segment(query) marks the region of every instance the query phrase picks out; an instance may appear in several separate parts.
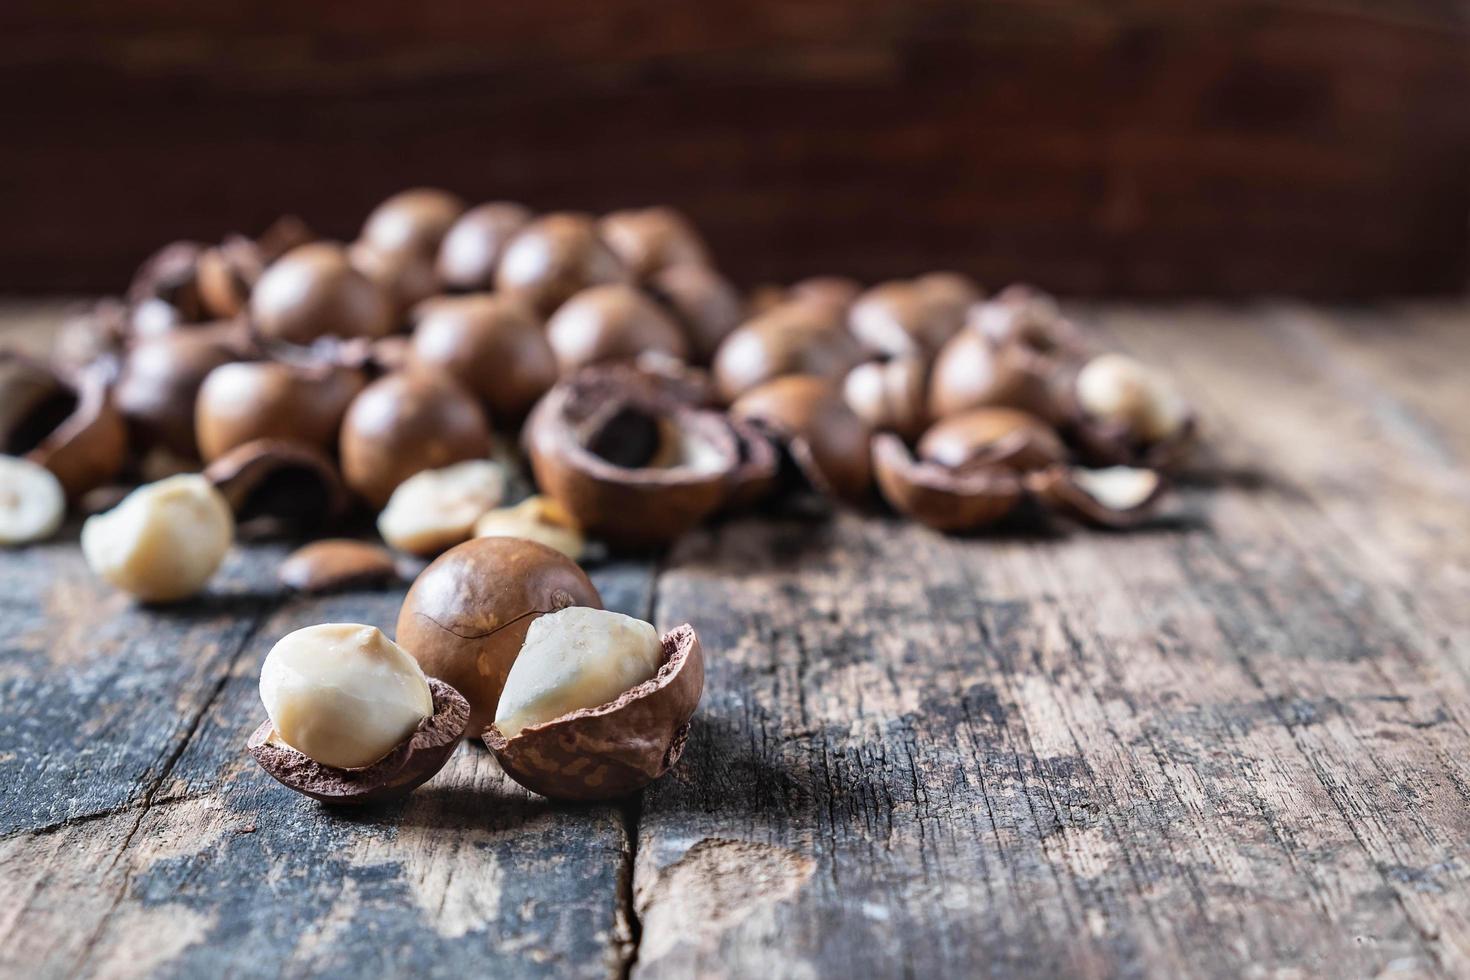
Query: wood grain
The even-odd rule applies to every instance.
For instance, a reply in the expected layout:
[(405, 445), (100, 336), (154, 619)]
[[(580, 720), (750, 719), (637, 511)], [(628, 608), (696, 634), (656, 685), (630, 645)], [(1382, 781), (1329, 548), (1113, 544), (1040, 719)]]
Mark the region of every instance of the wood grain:
[(142, 7), (13, 0), (0, 11), (0, 110), (8, 142), (0, 184), (0, 289), (118, 291), (143, 257), (171, 239), (258, 232), (283, 211), (297, 212), (330, 236), (353, 236), (376, 201), (406, 186), (438, 183), (473, 199), (518, 198), (538, 208), (606, 209), (666, 201), (692, 213), (731, 272), (744, 284), (834, 272), (876, 279), (953, 265), (995, 286), (1023, 278), (1072, 295), (1281, 293), (1366, 297), (1388, 292), (1463, 291), (1470, 262), (1470, 110), (1470, 26), (1460, 4), (1217, 0), (1204, 3), (879, 2), (740, 0), (468, 5), (371, 0), (353, 5), (156, 1)]
[(248, 762), (242, 743), (261, 713), (254, 685), (261, 657), (284, 631), (333, 618), (391, 624), (402, 588), (315, 599), (283, 596), (271, 582), (278, 549), (240, 549), (207, 599), (170, 611), (140, 610), (104, 592), (82, 569), (73, 538), (0, 556), (0, 700), (0, 973), (33, 976), (231, 975), (614, 976), (1460, 976), (1470, 971), (1470, 593), (1470, 410), (1460, 379), (1470, 308), (1427, 303), (1339, 310), (1288, 303), (1143, 307), (1112, 304), (1077, 308), (1085, 324), (1180, 376), (1203, 407), (1211, 446), (1166, 517), (1135, 533), (1008, 534), (957, 540), (875, 516), (745, 518), (690, 534), (660, 562), (601, 565), (593, 573), (610, 605), (671, 625), (693, 621), (708, 652), (709, 683), (683, 762), (639, 799), (614, 807), (557, 807), (515, 788), (482, 750), (462, 747), (448, 769), (402, 805), (338, 815), (288, 794)]

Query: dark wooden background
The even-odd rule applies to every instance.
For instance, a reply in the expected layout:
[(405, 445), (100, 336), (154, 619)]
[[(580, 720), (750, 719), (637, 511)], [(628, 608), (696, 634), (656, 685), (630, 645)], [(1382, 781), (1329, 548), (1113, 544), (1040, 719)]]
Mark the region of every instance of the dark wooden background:
[(732, 272), (745, 283), (836, 270), (872, 279), (941, 265), (962, 268), (994, 283), (1022, 277), (1071, 294), (1291, 293), (1336, 297), (1464, 290), (1470, 254), (1470, 7), (1450, 0), (1194, 0), (965, 2), (961, 0), (544, 0), (534, 3), (359, 2), (7, 0), (0, 8), (0, 291), (118, 289), (136, 262), (164, 239), (258, 230), (281, 211), (297, 211), (331, 235), (350, 235), (371, 203), (406, 184), (441, 184), (474, 199), (511, 196), (541, 207), (603, 208), (669, 200), (697, 218)]

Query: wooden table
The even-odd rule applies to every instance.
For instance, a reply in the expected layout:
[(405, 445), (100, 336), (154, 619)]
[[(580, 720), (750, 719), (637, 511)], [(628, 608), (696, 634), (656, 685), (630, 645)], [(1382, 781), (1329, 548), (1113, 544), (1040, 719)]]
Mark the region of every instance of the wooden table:
[[(0, 787), (0, 972), (13, 976), (759, 976), (1466, 976), (1470, 956), (1470, 308), (1422, 304), (1337, 312), (1269, 302), (1235, 307), (1085, 308), (1078, 315), (1129, 349), (1176, 370), (1204, 408), (1213, 453), (1180, 494), (1173, 516), (1137, 533), (948, 538), (886, 518), (742, 519), (690, 535), (656, 563), (611, 563), (592, 570), (610, 606), (669, 625), (695, 622), (709, 654), (709, 682), (683, 762), (641, 797), (617, 806), (557, 806), (523, 792), (474, 744), (404, 804), (359, 813), (327, 811), (281, 788), (257, 769), (242, 747), (262, 715), (255, 684), (262, 656), (287, 630), (331, 619), (393, 625), (403, 589), (311, 599), (284, 595), (272, 578), (281, 547), (238, 549), (206, 598), (170, 610), (140, 610), (86, 574), (72, 529), (57, 542), (0, 556)], [(9, 307), (4, 322), (47, 323), (55, 308)]]

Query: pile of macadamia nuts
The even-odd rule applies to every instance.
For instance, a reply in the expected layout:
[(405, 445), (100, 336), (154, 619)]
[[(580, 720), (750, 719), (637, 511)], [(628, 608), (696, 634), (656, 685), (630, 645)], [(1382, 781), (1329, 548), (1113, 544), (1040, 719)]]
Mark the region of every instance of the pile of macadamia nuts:
[[(68, 508), (83, 515), (82, 550), (95, 573), (146, 603), (179, 601), (203, 590), (237, 538), (311, 539), (280, 566), (281, 581), (293, 590), (322, 591), (395, 581), (405, 555), (432, 560), (408, 593), (395, 642), (368, 627), (334, 623), (285, 638), (267, 660), (261, 691), (270, 716), (250, 748), (281, 781), (325, 801), (358, 802), (409, 790), (437, 770), (461, 735), (483, 736), (514, 778), (547, 795), (592, 799), (629, 791), (673, 765), (703, 680), (698, 641), (687, 626), (659, 638), (648, 625), (611, 619), (578, 565), (590, 543), (617, 551), (656, 549), (721, 514), (756, 508), (798, 492), (857, 509), (886, 508), (936, 529), (961, 533), (1050, 515), (1114, 528), (1147, 516), (1196, 437), (1195, 413), (1166, 374), (1120, 353), (1099, 350), (1046, 294), (1018, 285), (988, 296), (969, 276), (946, 271), (869, 286), (831, 275), (744, 294), (714, 267), (708, 246), (687, 218), (664, 206), (606, 214), (540, 213), (503, 201), (472, 206), (446, 191), (416, 188), (383, 201), (350, 244), (321, 239), (299, 220), (285, 217), (259, 237), (170, 244), (144, 263), (123, 298), (104, 300), (68, 318), (49, 361), (0, 353), (0, 544), (24, 544), (56, 533)], [(355, 719), (344, 692), (375, 710)]]

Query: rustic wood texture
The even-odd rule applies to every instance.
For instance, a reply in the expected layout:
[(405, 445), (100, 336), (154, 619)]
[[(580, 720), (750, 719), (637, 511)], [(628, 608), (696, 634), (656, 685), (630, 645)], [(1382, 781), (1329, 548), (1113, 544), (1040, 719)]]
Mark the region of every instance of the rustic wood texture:
[(1343, 310), (1283, 304), (1082, 308), (1080, 317), (1120, 345), (1171, 367), (1200, 399), (1212, 445), (1168, 516), (1137, 532), (949, 538), (883, 518), (748, 518), (690, 534), (659, 562), (601, 565), (593, 574), (612, 606), (670, 625), (695, 622), (708, 653), (709, 683), (683, 762), (639, 798), (615, 807), (555, 806), (520, 791), (473, 745), (406, 803), (358, 814), (336, 814), (289, 794), (252, 765), (242, 747), (260, 715), (254, 676), (269, 645), (290, 628), (336, 618), (391, 625), (402, 588), (316, 599), (282, 596), (271, 579), (278, 548), (239, 550), (207, 598), (166, 612), (136, 609), (86, 576), (73, 537), (0, 557), (0, 782), (0, 974), (34, 976), (469, 976), (1462, 976), (1470, 971), (1470, 468), (1470, 308), (1427, 304)]
[(352, 236), (377, 200), (410, 184), (440, 184), (474, 199), (519, 198), (536, 207), (605, 209), (668, 201), (693, 214), (733, 273), (746, 283), (837, 271), (874, 279), (952, 265), (992, 283), (1027, 278), (1073, 294), (1289, 293), (1340, 296), (1463, 290), (1470, 265), (1470, 18), (1450, 0), (1255, 0), (971, 3), (960, 0), (752, 0), (560, 2), (528, 4), (215, 2), (160, 0), (144, 4), (10, 0), (0, 8), (0, 113), (7, 139), (0, 180), (0, 288), (117, 290), (140, 260), (169, 239), (258, 231), (285, 209), (299, 213), (330, 235)]

